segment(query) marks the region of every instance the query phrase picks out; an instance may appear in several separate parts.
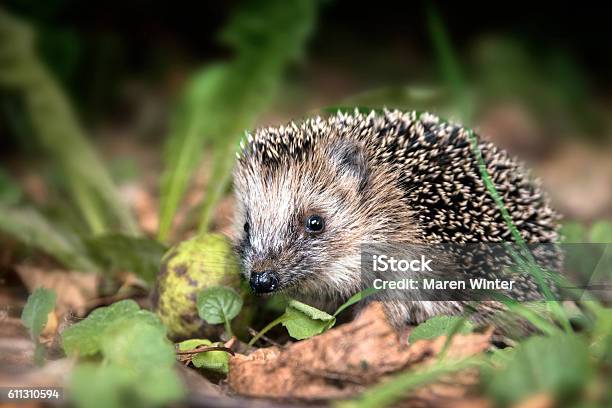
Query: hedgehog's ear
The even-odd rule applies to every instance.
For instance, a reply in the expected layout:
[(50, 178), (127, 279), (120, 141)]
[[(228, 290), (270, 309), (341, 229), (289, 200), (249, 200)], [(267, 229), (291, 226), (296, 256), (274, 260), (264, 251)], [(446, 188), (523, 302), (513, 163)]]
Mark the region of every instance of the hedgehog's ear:
[(358, 184), (360, 190), (364, 188), (367, 183), (367, 178), (368, 170), (366, 157), (362, 147), (357, 141), (349, 140), (339, 140), (331, 145), (330, 152), (331, 158), (338, 170), (341, 176), (345, 176), (355, 178)]

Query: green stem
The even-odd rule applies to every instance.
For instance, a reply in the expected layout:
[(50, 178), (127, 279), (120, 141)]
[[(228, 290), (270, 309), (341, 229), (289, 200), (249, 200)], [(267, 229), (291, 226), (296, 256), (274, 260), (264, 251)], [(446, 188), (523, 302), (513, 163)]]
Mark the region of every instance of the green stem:
[(225, 322), (225, 330), (229, 340), (230, 339), (233, 337), (233, 331), (232, 331), (230, 322), (226, 317)]
[(207, 190), (207, 194), (204, 200), (200, 219), (198, 232), (201, 234), (208, 232), (210, 222), (216, 206), (225, 191), (231, 180), (231, 172), (234, 162), (234, 157), (235, 143), (231, 142), (217, 147), (210, 181)]
[(75, 177), (71, 175), (70, 180), (70, 188), (82, 213), (83, 216), (91, 231), (95, 235), (100, 235), (107, 232), (103, 215), (95, 201), (95, 198), (91, 191), (86, 191), (88, 187)]
[(248, 346), (251, 347), (258, 340), (267, 332), (274, 327), (279, 324), (280, 324), (285, 321), (288, 317), (286, 314), (283, 314), (263, 328), (260, 332), (249, 341)]
[(369, 296), (377, 292), (377, 289), (370, 287), (359, 292), (351, 297), (345, 303), (339, 307), (333, 315), (335, 317), (347, 308)]

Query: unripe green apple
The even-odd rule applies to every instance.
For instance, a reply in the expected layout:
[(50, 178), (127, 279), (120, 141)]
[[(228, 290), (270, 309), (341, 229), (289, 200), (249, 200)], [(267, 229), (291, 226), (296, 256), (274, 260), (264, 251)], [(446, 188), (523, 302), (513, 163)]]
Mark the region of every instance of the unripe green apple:
[(223, 331), (223, 325), (210, 325), (204, 322), (198, 315), (196, 301), (198, 293), (206, 288), (220, 285), (230, 287), (240, 292), (240, 279), (238, 262), (232, 250), (229, 240), (224, 236), (220, 234), (209, 233), (196, 236), (180, 243), (169, 250), (163, 257), (153, 297), (153, 305), (161, 320), (167, 328), (169, 336), (175, 339), (183, 339), (197, 337), (212, 339), (218, 338)]

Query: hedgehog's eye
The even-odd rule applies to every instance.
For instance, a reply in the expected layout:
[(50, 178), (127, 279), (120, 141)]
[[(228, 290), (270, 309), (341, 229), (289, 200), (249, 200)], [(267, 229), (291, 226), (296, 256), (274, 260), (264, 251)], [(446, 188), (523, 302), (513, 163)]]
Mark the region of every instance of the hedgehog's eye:
[(323, 231), (324, 227), (324, 221), (322, 217), (318, 215), (311, 215), (306, 218), (305, 227), (308, 232), (313, 233), (319, 233)]
[(248, 234), (250, 231), (250, 226), (248, 222), (246, 222), (243, 227), (245, 233)]

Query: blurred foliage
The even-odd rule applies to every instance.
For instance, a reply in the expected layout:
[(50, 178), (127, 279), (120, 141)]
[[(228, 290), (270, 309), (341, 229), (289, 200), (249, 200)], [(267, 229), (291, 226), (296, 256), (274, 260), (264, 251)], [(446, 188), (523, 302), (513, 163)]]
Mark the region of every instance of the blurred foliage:
[(579, 285), (597, 285), (609, 282), (612, 275), (612, 222), (602, 220), (594, 223), (588, 227), (581, 223), (573, 221), (569, 221), (563, 224), (561, 231), (565, 250), (564, 267), (568, 274), (572, 274)]
[(45, 288), (38, 288), (29, 296), (25, 306), (24, 306), (21, 318), (25, 326), (29, 329), (32, 339), (37, 340), (47, 323), (48, 314), (55, 308), (56, 295), (53, 291)]
[(85, 242), (91, 256), (104, 271), (111, 272), (130, 271), (151, 284), (154, 282), (159, 270), (161, 260), (167, 248), (157, 241), (145, 238), (132, 237), (116, 233), (112, 233), (93, 237)]
[(6, 172), (0, 169), (0, 204), (5, 205), (11, 206), (19, 203), (22, 199), (23, 193), (19, 185), (14, 182)]
[(94, 234), (103, 233), (108, 230), (108, 226), (118, 221), (120, 228), (133, 234), (138, 232), (136, 223), (115, 186), (105, 166), (101, 162), (76, 118), (68, 99), (36, 55), (35, 46), (36, 35), (27, 24), (0, 9), (0, 59), (3, 63), (0, 69), (0, 87), (10, 90), (19, 96), (35, 137), (45, 151), (63, 171), (74, 201)]
[(110, 306), (96, 309), (84, 320), (67, 328), (62, 334), (62, 346), (68, 355), (80, 357), (97, 356), (103, 358), (99, 364), (88, 359), (79, 363), (71, 375), (70, 390), (71, 399), (80, 407), (98, 407), (102, 408), (163, 406), (170, 402), (181, 398), (184, 393), (183, 387), (173, 367), (175, 363), (175, 353), (173, 345), (167, 340), (165, 328), (157, 316), (150, 311), (142, 310), (133, 300), (123, 300)]
[(89, 356), (99, 354), (103, 349), (103, 345), (107, 331), (111, 331), (115, 325), (128, 321), (133, 323), (138, 321), (165, 330), (163, 325), (157, 316), (149, 311), (145, 310), (141, 310), (137, 303), (132, 300), (125, 300), (114, 303), (110, 306), (96, 309), (84, 320), (71, 326), (61, 333), (63, 350), (69, 355)]
[(112, 335), (108, 331), (103, 343), (103, 364), (84, 362), (77, 365), (71, 375), (70, 390), (70, 398), (80, 407), (107, 408), (167, 406), (171, 402), (179, 400), (184, 396), (184, 388), (174, 368), (175, 360), (174, 346), (165, 339), (163, 330), (156, 326), (139, 322), (124, 321), (121, 325), (115, 326)]
[(45, 288), (38, 288), (29, 296), (22, 312), (21, 319), (25, 327), (29, 330), (31, 338), (35, 345), (34, 359), (37, 364), (41, 365), (43, 362), (45, 349), (39, 341), (39, 337), (47, 324), (48, 316), (55, 308), (56, 296), (55, 291)]
[(175, 117), (171, 132), (166, 142), (165, 155), (166, 168), (162, 178), (161, 191), (159, 240), (167, 241), (174, 216), (192, 175), (202, 158), (204, 144), (209, 143), (213, 150), (213, 166), (204, 201), (200, 224), (200, 233), (207, 230), (212, 211), (227, 187), (234, 158), (233, 153), (243, 132), (253, 126), (258, 115), (268, 107), (280, 82), (283, 71), (287, 64), (301, 55), (305, 41), (313, 26), (318, 2), (308, 0), (276, 1), (255, 1), (243, 3), (220, 35), (220, 40), (234, 50), (234, 56), (232, 60), (207, 67), (195, 75), (188, 85), (181, 105)]
[(98, 267), (89, 257), (84, 243), (79, 236), (48, 219), (35, 208), (15, 208), (0, 204), (0, 230), (13, 236), (27, 246), (39, 249), (53, 256), (69, 268), (80, 271), (99, 271)]
[(561, 334), (550, 338), (540, 337), (532, 337), (520, 344), (514, 352), (504, 368), (495, 373), (491, 373), (484, 378), (490, 380), (489, 390), (500, 405), (505, 406), (522, 401), (526, 397), (546, 392), (557, 400), (568, 404), (580, 394), (586, 384), (590, 381), (593, 371), (588, 349), (588, 344), (583, 337), (573, 334)]
[(600, 112), (596, 110), (591, 102), (594, 98), (588, 84), (587, 76), (569, 56), (559, 50), (552, 50), (547, 53), (535, 55), (519, 42), (508, 37), (486, 37), (479, 40), (474, 47), (471, 64), (472, 82), (475, 87), (475, 92), (479, 97), (479, 105), (481, 110), (500, 101), (508, 101), (518, 103), (529, 111), (538, 122), (547, 126), (549, 131), (566, 135), (582, 131), (588, 135), (601, 137), (605, 132), (605, 119)]

